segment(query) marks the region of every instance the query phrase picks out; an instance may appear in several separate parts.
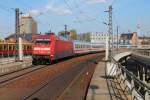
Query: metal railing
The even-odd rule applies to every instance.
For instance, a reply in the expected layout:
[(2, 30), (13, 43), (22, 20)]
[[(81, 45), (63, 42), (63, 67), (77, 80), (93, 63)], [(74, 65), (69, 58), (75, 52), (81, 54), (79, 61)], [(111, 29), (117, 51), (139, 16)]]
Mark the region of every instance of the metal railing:
[(133, 52), (134, 54), (143, 56), (150, 57), (150, 49), (144, 49), (146, 50), (143, 49), (141, 50), (135, 50), (137, 51)]
[(121, 85), (122, 83), (124, 86), (124, 91), (126, 90), (130, 92), (132, 97), (132, 100), (150, 100), (150, 87), (145, 83), (138, 78), (131, 72), (126, 69), (125, 66), (123, 66), (117, 61), (112, 57), (111, 57), (113, 62), (117, 65), (116, 69), (116, 73), (115, 78), (118, 79), (119, 79)]

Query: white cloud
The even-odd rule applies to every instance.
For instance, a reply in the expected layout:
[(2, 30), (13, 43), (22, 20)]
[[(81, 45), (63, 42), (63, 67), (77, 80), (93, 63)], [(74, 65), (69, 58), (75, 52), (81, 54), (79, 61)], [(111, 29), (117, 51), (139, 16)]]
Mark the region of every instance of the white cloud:
[(47, 11), (51, 11), (57, 14), (58, 15), (67, 15), (72, 14), (71, 10), (70, 10), (66, 8), (61, 6), (57, 6), (47, 5), (46, 8)]
[(48, 12), (52, 12), (58, 15), (68, 15), (72, 14), (72, 11), (62, 6), (55, 6), (51, 4), (49, 4), (44, 7), (40, 9), (33, 10), (29, 11), (29, 15), (34, 16), (38, 16), (44, 13)]
[(69, 15), (73, 13), (70, 11), (70, 10), (63, 7), (59, 7), (57, 8), (53, 8), (52, 11), (58, 15)]
[(49, 4), (50, 5), (48, 5), (45, 7), (46, 11), (52, 10), (53, 8), (53, 6)]
[(29, 10), (29, 15), (34, 16), (38, 16), (42, 14), (43, 13), (39, 10), (31, 10), (30, 12)]
[(94, 4), (101, 3), (105, 3), (107, 1), (105, 0), (87, 0), (87, 3), (90, 4)]

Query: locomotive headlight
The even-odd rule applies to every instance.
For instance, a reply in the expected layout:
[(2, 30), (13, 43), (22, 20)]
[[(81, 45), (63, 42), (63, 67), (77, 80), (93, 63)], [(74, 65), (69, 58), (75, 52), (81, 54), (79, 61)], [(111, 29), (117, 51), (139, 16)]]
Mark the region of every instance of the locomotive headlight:
[(52, 50), (49, 48), (43, 48), (43, 50)]
[(41, 48), (35, 47), (34, 50), (41, 50)]

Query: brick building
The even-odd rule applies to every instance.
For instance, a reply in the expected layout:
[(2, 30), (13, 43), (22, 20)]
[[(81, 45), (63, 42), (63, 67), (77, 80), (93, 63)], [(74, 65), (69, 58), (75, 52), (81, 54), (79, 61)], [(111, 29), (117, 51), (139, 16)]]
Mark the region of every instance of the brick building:
[(132, 32), (134, 33), (124, 33), (120, 35), (120, 44), (125, 45), (138, 45), (139, 41), (138, 43), (138, 37), (137, 32)]
[(20, 28), (20, 33), (23, 34), (33, 34), (37, 33), (37, 22), (30, 16), (23, 16), (22, 18), (21, 16), (20, 23), (22, 26)]

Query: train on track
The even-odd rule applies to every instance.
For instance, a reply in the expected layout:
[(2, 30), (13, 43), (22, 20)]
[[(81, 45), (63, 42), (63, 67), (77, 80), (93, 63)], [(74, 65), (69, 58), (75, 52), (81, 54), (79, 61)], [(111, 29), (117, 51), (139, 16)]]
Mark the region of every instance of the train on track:
[[(14, 42), (0, 42), (0, 58), (7, 57), (13, 57), (18, 53), (17, 46), (17, 45), (19, 45)], [(22, 44), (23, 48), (23, 53), (25, 56), (32, 55), (32, 43), (24, 43)]]
[(40, 63), (45, 64), (49, 64), (56, 60), (61, 59), (63, 58), (72, 56), (77, 55), (90, 53), (102, 51), (104, 50), (104, 45), (87, 42), (76, 41), (72, 41), (66, 40), (61, 39), (54, 34), (55, 33), (51, 33), (48, 35), (41, 35), (33, 36), (33, 38), (32, 38), (34, 42), (32, 47), (33, 49), (32, 56), (33, 60), (32, 58), (32, 63), (33, 65), (42, 64)]

